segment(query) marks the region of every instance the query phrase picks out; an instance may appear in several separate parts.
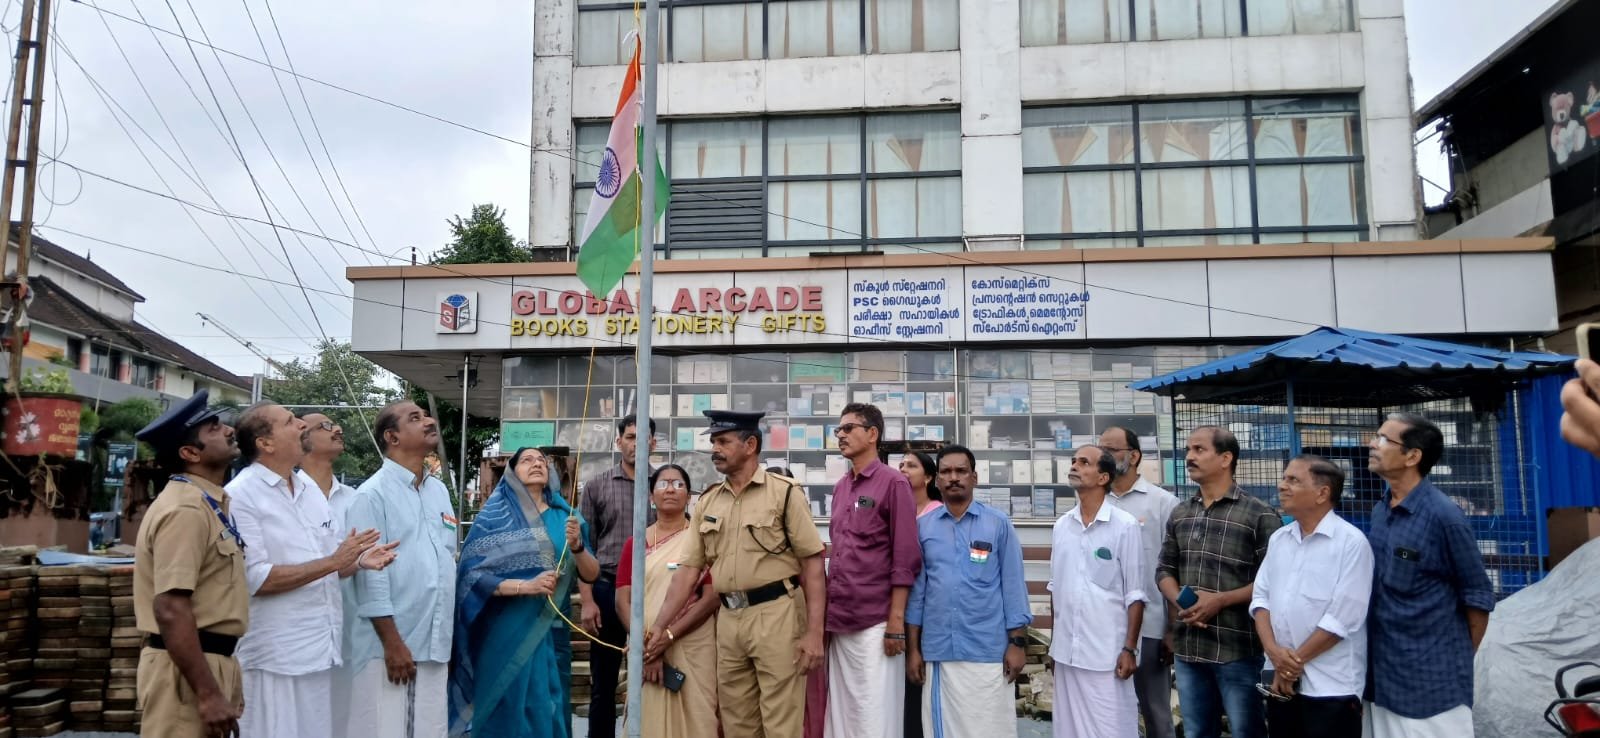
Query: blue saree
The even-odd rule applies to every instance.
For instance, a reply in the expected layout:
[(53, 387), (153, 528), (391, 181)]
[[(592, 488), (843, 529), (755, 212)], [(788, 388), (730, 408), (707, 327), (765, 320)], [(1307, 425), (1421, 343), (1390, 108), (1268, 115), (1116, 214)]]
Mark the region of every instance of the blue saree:
[[(542, 497), (549, 507), (532, 526), (518, 498), (529, 494), (509, 470), (474, 520), (459, 560), (453, 660), (450, 679), (450, 735), (495, 738), (518, 736), (570, 737), (571, 650), (569, 629), (550, 607), (552, 601), (565, 609), (577, 569), (569, 553), (559, 573), (555, 593), (550, 597), (497, 597), (492, 593), (505, 579), (529, 579), (554, 568), (565, 547), (565, 525), (573, 509), (559, 493), (559, 481), (554, 474)], [(589, 535), (586, 521), (582, 533), (586, 547)]]

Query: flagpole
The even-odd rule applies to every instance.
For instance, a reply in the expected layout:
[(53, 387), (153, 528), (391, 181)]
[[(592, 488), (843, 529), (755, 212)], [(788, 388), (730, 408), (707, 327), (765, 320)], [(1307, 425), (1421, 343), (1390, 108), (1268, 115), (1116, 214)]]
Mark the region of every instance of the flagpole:
[(642, 155), (637, 165), (642, 194), (639, 210), (640, 223), (639, 319), (635, 413), (637, 444), (635, 457), (632, 562), (625, 562), (632, 567), (631, 610), (627, 676), (627, 735), (631, 738), (641, 738), (644, 635), (645, 552), (650, 442), (650, 409), (652, 369), (651, 344), (653, 329), (653, 263), (656, 198), (657, 80), (659, 0), (647, 0), (644, 20), (641, 98)]

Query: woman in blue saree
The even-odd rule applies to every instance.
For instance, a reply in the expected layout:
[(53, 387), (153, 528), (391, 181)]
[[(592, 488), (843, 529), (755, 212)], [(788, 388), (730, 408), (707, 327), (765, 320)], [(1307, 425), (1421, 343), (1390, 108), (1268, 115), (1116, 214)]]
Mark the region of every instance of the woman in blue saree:
[(503, 477), (475, 519), (459, 559), (454, 649), (450, 685), (452, 735), (472, 734), (473, 738), (509, 738), (515, 736), (570, 737), (570, 634), (553, 606), (566, 609), (575, 574), (590, 582), (599, 575), (599, 563), (587, 549), (588, 529), (560, 493), (559, 479), (540, 450), (525, 447), (513, 456)]

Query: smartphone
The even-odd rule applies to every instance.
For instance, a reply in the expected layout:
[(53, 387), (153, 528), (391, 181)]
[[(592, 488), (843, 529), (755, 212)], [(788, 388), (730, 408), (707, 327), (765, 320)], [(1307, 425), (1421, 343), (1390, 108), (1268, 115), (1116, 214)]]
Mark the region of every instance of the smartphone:
[(1186, 585), (1181, 589), (1176, 601), (1180, 608), (1186, 609), (1195, 605), (1198, 601), (1198, 596), (1192, 587)]
[(1591, 322), (1581, 324), (1577, 327), (1576, 334), (1579, 354), (1581, 358), (1596, 360), (1600, 355), (1600, 323)]
[(669, 664), (663, 664), (662, 683), (665, 688), (672, 692), (677, 692), (681, 689), (685, 682), (686, 676), (682, 671), (677, 669)]

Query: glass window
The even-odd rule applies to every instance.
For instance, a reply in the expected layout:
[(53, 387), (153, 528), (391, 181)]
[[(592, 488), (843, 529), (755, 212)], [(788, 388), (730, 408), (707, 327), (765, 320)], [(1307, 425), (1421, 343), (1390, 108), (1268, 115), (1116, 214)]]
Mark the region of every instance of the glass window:
[(955, 113), (930, 113), (869, 116), (867, 123), (867, 139), (870, 171), (876, 173), (901, 173), (941, 171), (959, 171), (961, 167), (961, 140), (959, 115)]
[(868, 53), (898, 53), (944, 51), (959, 49), (959, 0), (867, 0), (866, 17), (866, 37)]
[(767, 238), (774, 241), (858, 239), (861, 235), (861, 184), (858, 179), (832, 181), (775, 182), (769, 185)]
[(1021, 0), (1022, 46), (1038, 46), (1131, 41), (1127, 0)]
[(581, 123), (576, 126), (575, 135), (575, 181), (582, 183), (591, 183), (596, 180), (600, 163), (603, 158), (609, 135), (609, 123)]
[(1024, 174), (1024, 211), (1026, 232), (1043, 234), (1132, 232), (1137, 229), (1134, 172), (1125, 170), (1033, 174)]
[(1313, 164), (1262, 165), (1257, 168), (1258, 213), (1261, 227), (1351, 226), (1359, 224), (1358, 165), (1351, 163)]
[(1118, 164), (1130, 164), (1134, 161), (1132, 106), (1091, 106), (1067, 108), (1040, 108), (1023, 110), (1023, 162), (1025, 167)]
[(670, 171), (674, 180), (737, 177), (759, 177), (761, 173), (761, 120), (728, 120), (678, 123), (672, 125), (670, 134), (671, 144)]
[(853, 55), (861, 53), (860, 0), (785, 0), (772, 2), (768, 4), (769, 58), (790, 58)]
[(636, 27), (633, 12), (625, 9), (605, 10), (585, 10), (578, 13), (577, 28), (576, 63), (581, 66), (627, 64), (631, 58), (634, 46), (626, 41), (628, 34)]
[(763, 53), (762, 26), (762, 4), (757, 3), (673, 7), (671, 12), (672, 60), (682, 62), (700, 62), (760, 59)]
[(871, 180), (868, 184), (868, 198), (869, 238), (959, 237), (961, 233), (961, 184), (959, 176), (939, 178), (904, 178)]
[(1258, 159), (1289, 158), (1293, 159), (1338, 156), (1355, 156), (1360, 154), (1358, 110), (1346, 98), (1296, 98), (1259, 100), (1253, 103), (1255, 123), (1255, 151)]
[(1248, 151), (1243, 101), (1206, 101), (1195, 102), (1140, 105), (1140, 137), (1141, 155), (1145, 164), (1173, 162), (1243, 160), (1248, 158)]
[(1250, 36), (1335, 33), (1352, 30), (1352, 14), (1349, 0), (1247, 0), (1246, 9)]
[(1243, 35), (1239, 0), (1134, 0), (1135, 37), (1140, 41), (1230, 37)]
[(853, 174), (861, 172), (861, 117), (842, 118), (788, 118), (771, 120), (768, 127), (769, 145), (768, 172), (774, 176)]
[(1141, 173), (1143, 227), (1149, 231), (1251, 228), (1249, 169), (1243, 166), (1146, 170)]

